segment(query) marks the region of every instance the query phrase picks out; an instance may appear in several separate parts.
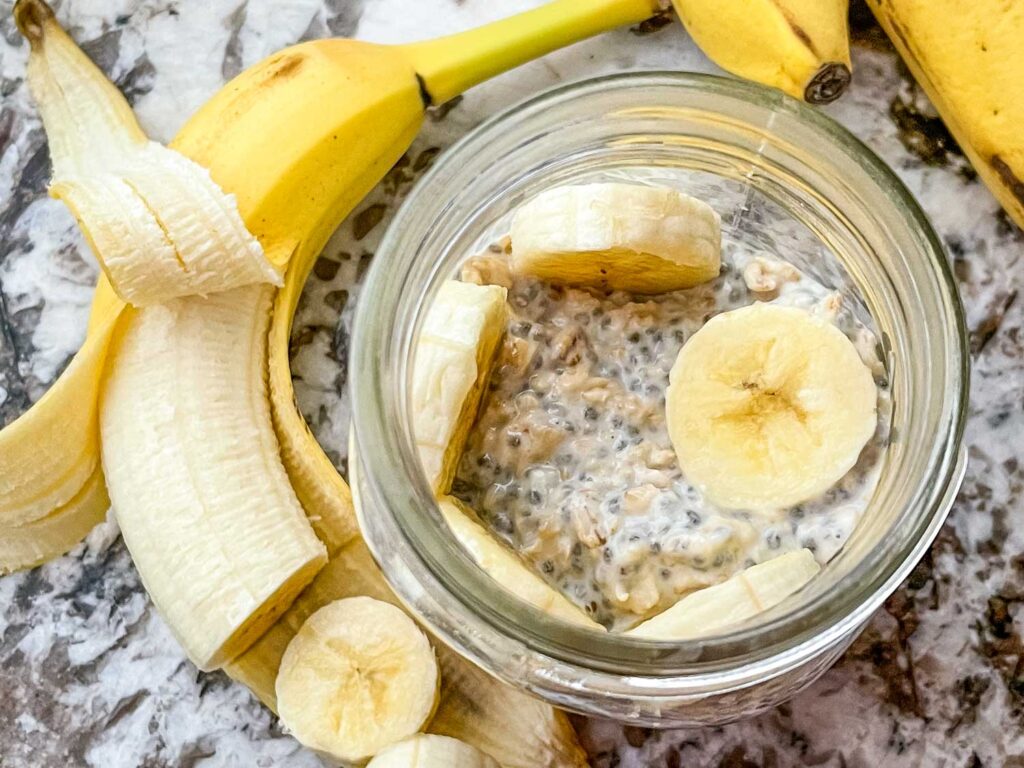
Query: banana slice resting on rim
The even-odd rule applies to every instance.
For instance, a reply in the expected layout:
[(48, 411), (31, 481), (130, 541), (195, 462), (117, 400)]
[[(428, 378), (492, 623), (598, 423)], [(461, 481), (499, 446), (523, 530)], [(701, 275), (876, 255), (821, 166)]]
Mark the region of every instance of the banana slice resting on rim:
[(662, 613), (642, 623), (625, 634), (654, 639), (677, 640), (708, 636), (740, 623), (777, 605), (800, 589), (821, 570), (811, 550), (801, 549), (750, 567), (736, 574), (722, 583), (693, 592)]
[(852, 342), (834, 325), (803, 310), (771, 304), (756, 304), (715, 316), (685, 343), (671, 371), (666, 403), (669, 434), (685, 476), (718, 505), (731, 509), (770, 510), (793, 506), (824, 493), (852, 468), (876, 428), (877, 387)]
[(719, 274), (721, 245), (720, 216), (707, 204), (670, 187), (616, 183), (596, 183), (552, 188), (537, 195), (517, 210), (511, 228), (513, 271), (556, 283), (646, 293), (659, 293), (690, 287), (711, 280)]

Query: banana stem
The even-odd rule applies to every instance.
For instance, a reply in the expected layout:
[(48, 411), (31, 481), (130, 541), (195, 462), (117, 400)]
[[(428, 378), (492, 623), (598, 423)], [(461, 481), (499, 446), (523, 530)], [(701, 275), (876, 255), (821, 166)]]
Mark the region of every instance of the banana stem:
[(641, 22), (663, 9), (661, 0), (555, 0), (536, 9), (474, 29), (436, 39), (400, 46), (419, 76), (431, 105), (441, 104), (477, 84), (552, 51), (620, 26)]

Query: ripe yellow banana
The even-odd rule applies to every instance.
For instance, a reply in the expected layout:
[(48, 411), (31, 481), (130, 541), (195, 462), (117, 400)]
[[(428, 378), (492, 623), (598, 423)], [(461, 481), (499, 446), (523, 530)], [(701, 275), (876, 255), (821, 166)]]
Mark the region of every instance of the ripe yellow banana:
[(1024, 4), (1002, 0), (978, 0), (968, 3), (949, 0), (868, 0), (868, 5), (983, 180), (1017, 225), (1024, 228), (1024, 99), (1020, 83), (1024, 73)]
[(828, 103), (839, 97), (849, 84), (851, 77), (847, 14), (849, 0), (672, 0), (678, 15), (698, 46), (717, 64), (734, 74), (772, 86), (812, 104)]
[[(270, 57), (232, 81), (186, 124), (173, 146), (211, 173), (211, 183), (233, 195), (245, 227), (256, 236), (266, 260), (279, 272), (286, 269), (284, 286), (275, 295), (268, 347), (272, 416), (290, 481), (318, 534), (332, 553), (357, 534), (349, 490), (295, 408), (288, 358), (289, 327), (305, 280), (319, 250), (338, 223), (399, 158), (419, 128), (426, 106), (441, 103), (475, 84), (543, 53), (620, 25), (638, 22), (660, 9), (659, 0), (558, 0), (534, 11), (452, 37), (404, 46), (387, 47), (346, 40), (322, 40), (298, 45)], [(99, 380), (109, 339), (124, 305), (105, 276), (97, 286), (87, 341), (49, 393), (0, 434), (0, 526), (13, 526), (49, 515), (74, 499), (99, 463), (96, 408)], [(56, 99), (44, 78), (38, 98), (55, 106), (45, 117), (48, 125), (74, 119), (89, 133), (97, 126), (112, 126), (112, 140), (99, 143), (91, 167), (117, 168), (121, 151), (146, 143), (126, 102), (67, 38), (42, 0), (19, 0), (13, 13), (21, 31), (34, 43), (36, 65), (84, 81), (70, 90), (73, 101)], [(75, 144), (77, 132), (58, 129), (51, 132), (58, 157), (85, 157), (92, 145)], [(70, 535), (60, 548), (52, 540), (47, 549), (57, 555), (78, 541)], [(121, 192), (124, 174), (103, 182)], [(0, 571), (27, 565), (0, 562)], [(151, 228), (135, 233), (147, 243)], [(54, 57), (39, 59), (47, 47)]]

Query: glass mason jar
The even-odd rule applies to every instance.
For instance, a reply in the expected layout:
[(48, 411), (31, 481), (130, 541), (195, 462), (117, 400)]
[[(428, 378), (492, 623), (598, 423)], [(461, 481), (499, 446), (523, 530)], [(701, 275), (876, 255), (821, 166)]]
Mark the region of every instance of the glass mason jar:
[[(445, 642), (492, 674), (565, 709), (659, 727), (713, 725), (757, 713), (792, 696), (828, 669), (925, 552), (950, 508), (965, 470), (961, 445), (969, 377), (964, 318), (953, 276), (934, 232), (907, 190), (872, 152), (830, 118), (781, 94), (736, 80), (686, 74), (642, 73), (597, 79), (552, 90), (486, 122), (445, 153), (407, 199), (384, 238), (359, 300), (351, 362), (353, 413), (351, 477), (363, 534), (391, 584), (408, 607)], [(823, 283), (840, 291), (862, 317), (873, 320), (892, 390), (890, 438), (880, 480), (869, 508), (844, 548), (797, 596), (732, 632), (704, 639), (668, 642), (597, 633), (558, 621), (519, 601), (474, 565), (442, 521), (412, 445), (409, 404), (411, 352), (423, 316), (441, 282), (455, 274), (461, 261), (508, 231), (510, 213), (525, 199), (552, 185), (611, 179), (668, 182), (711, 203), (723, 216), (723, 240), (780, 253)]]

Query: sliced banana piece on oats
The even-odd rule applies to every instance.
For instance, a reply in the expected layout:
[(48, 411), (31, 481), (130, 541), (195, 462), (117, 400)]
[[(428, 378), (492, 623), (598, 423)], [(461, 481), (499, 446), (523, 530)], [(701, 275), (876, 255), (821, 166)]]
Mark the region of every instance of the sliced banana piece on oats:
[(342, 761), (363, 762), (389, 746), (415, 734), (428, 723), (437, 706), (439, 693), (439, 666), (427, 636), (399, 607), (368, 597), (354, 597), (333, 602), (313, 613), (297, 632), (284, 653), (276, 681), (276, 697), (280, 718), (302, 744)]
[(801, 309), (761, 303), (724, 313), (711, 319), (685, 343), (672, 368), (666, 402), (668, 431), (684, 474), (716, 504), (732, 509), (769, 510), (786, 508), (823, 494), (852, 468), (876, 427), (877, 387), (852, 342), (836, 326)]
[(628, 635), (653, 639), (676, 640), (710, 636), (746, 620), (777, 605), (800, 589), (821, 570), (810, 549), (801, 549), (753, 566), (741, 571), (722, 583), (690, 594), (665, 611), (628, 631)]
[(549, 585), (521, 561), (516, 554), (498, 540), (475, 519), (475, 515), (458, 500), (452, 497), (443, 497), (438, 502), (443, 516), (456, 537), (469, 553), (478, 566), (509, 592), (547, 614), (569, 622), (604, 632), (605, 628), (592, 620), (560, 593)]
[(469, 744), (450, 737), (428, 734), (419, 734), (394, 745), (380, 753), (371, 760), (366, 768), (501, 768), (495, 760)]
[(708, 205), (673, 188), (619, 183), (597, 183), (553, 188), (537, 195), (516, 211), (511, 230), (513, 271), (552, 282), (646, 293), (659, 293), (689, 287), (711, 280), (719, 274), (721, 245), (720, 216)]
[(412, 406), (415, 441), (426, 475), (436, 493), (446, 493), (450, 487), (466, 438), (471, 427), (506, 325), (506, 288), (490, 285), (479, 285), (451, 280), (442, 285), (426, 316), (416, 347), (412, 380)]

